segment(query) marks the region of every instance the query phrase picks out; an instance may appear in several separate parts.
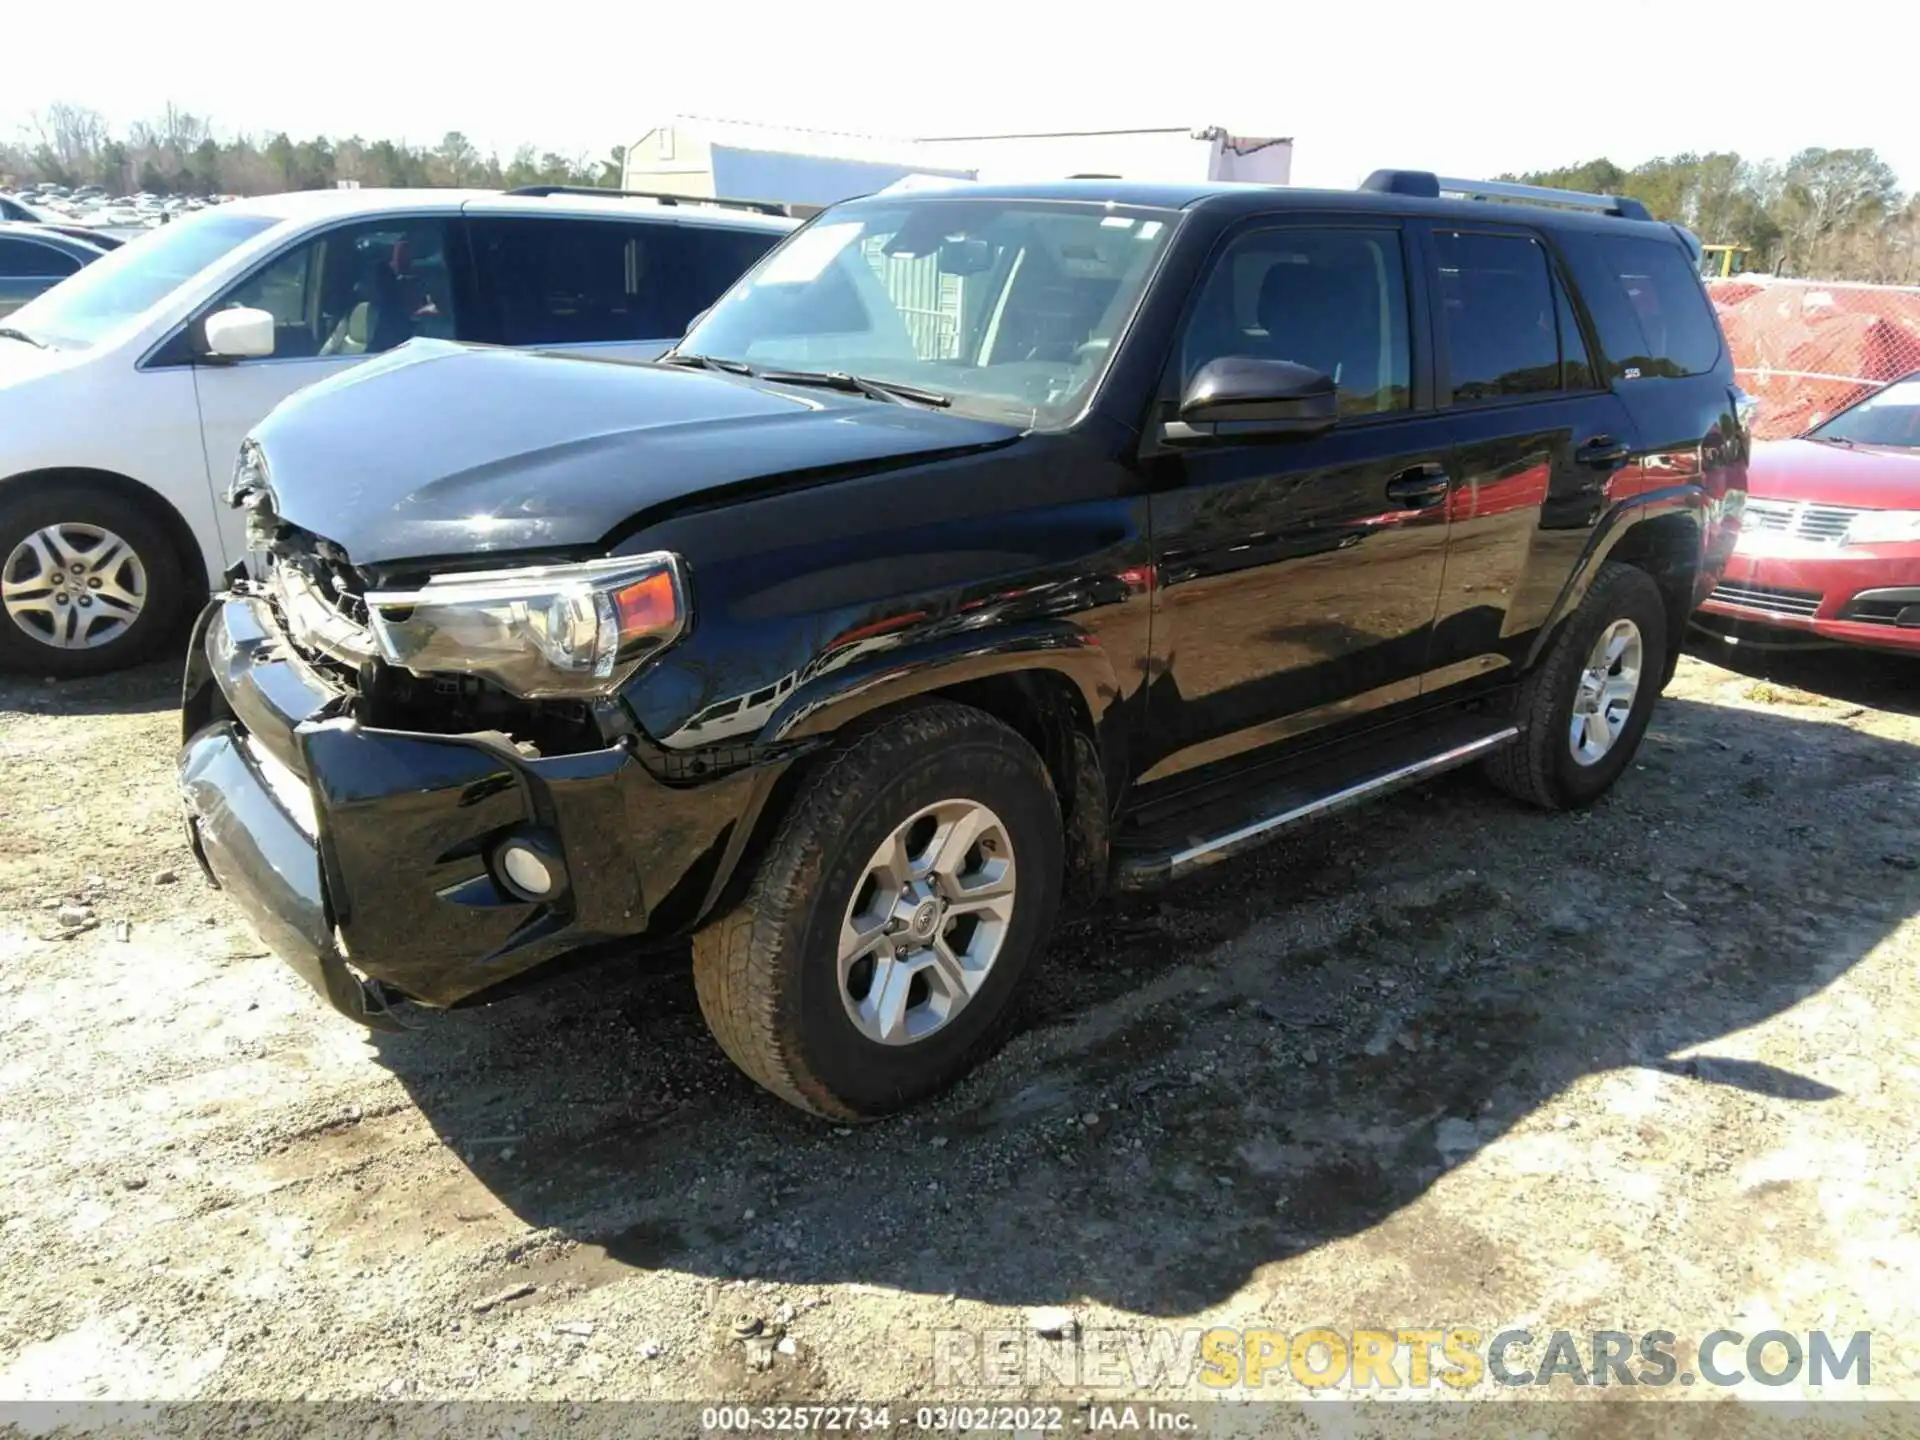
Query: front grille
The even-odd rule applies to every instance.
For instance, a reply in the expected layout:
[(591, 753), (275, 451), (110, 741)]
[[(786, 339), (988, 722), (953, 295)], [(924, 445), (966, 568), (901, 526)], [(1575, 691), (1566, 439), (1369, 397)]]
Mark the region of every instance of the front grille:
[(1847, 530), (1854, 518), (1862, 513), (1861, 509), (1812, 503), (1749, 499), (1745, 503), (1742, 515), (1742, 529), (1758, 533), (1777, 534), (1814, 543), (1837, 545), (1843, 542)]
[(1817, 592), (1810, 592), (1736, 582), (1724, 582), (1712, 591), (1710, 598), (1724, 604), (1780, 615), (1811, 618), (1818, 610), (1823, 596)]

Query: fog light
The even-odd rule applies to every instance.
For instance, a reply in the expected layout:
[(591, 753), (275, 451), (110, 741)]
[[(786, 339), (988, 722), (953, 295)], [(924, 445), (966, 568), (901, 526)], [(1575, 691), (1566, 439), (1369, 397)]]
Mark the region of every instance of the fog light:
[(558, 858), (548, 847), (527, 838), (514, 838), (500, 846), (495, 855), (496, 869), (509, 890), (524, 900), (549, 901), (566, 887), (565, 871)]

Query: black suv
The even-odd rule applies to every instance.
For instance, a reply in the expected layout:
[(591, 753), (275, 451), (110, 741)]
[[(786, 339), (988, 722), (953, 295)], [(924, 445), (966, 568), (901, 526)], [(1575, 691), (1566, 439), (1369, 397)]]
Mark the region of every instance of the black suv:
[(1685, 621), (1725, 562), (1745, 492), (1746, 403), (1696, 269), (1697, 243), (1631, 201), (1379, 172), (1358, 192), (1086, 182), (887, 193), (834, 207), (771, 252), (659, 363), (624, 363), (417, 341), (284, 403), (244, 448), (230, 498), (248, 510), (251, 556), (201, 618), (189, 653), (180, 772), (197, 853), (280, 953), (342, 1011), (387, 1028), (401, 999), (438, 1007), (491, 996), (565, 955), (691, 936), (699, 1001), (721, 1045), (747, 1074), (794, 1105), (842, 1119), (880, 1116), (955, 1079), (999, 1034), (1064, 902), (1175, 878), (1350, 802), (1474, 761), (1504, 790), (1548, 808), (1591, 802), (1624, 771), (1673, 664)]

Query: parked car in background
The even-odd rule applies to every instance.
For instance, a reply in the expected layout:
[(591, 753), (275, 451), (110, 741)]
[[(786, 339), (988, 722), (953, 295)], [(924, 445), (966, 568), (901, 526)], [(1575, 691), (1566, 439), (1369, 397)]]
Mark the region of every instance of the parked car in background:
[(87, 241), (102, 250), (117, 248), (124, 238), (105, 234), (97, 227), (79, 223), (71, 216), (60, 211), (29, 204), (20, 198), (0, 194), (0, 221), (35, 225), (64, 234), (72, 238)]
[(1842, 643), (1920, 655), (1920, 371), (1885, 386), (1797, 438), (1756, 444), (1740, 538), (1725, 575), (1701, 608), (1701, 627), (1724, 638), (1782, 646)]
[(107, 253), (107, 248), (37, 224), (0, 222), (0, 317), (6, 317)]
[(401, 998), (441, 1007), (484, 997), (602, 942), (691, 943), (699, 1004), (728, 1056), (772, 1093), (822, 1115), (871, 1119), (950, 1083), (1003, 1035), (1063, 900), (1174, 879), (1348, 804), (1474, 761), (1512, 795), (1551, 809), (1591, 803), (1629, 767), (1692, 611), (1724, 565), (1748, 448), (1740, 392), (1688, 238), (1628, 199), (1446, 181), (1491, 201), (1444, 198), (1432, 174), (1386, 171), (1360, 192), (1089, 181), (884, 193), (831, 208), (748, 272), (659, 364), (633, 366), (425, 342), (302, 392), (254, 429), (232, 489), (252, 536), (245, 571), (206, 609), (188, 653), (180, 775), (197, 854), (280, 954), (345, 1014), (384, 1027)]
[(44, 223), (57, 219), (55, 215), (30, 204), (17, 196), (0, 194), (0, 221), (32, 223)]
[(414, 338), (455, 339), (632, 359), (655, 356), (795, 222), (722, 203), (662, 203), (589, 194), (352, 190), (251, 198), (182, 217), (139, 238), (7, 318), (0, 337), (0, 665), (41, 674), (95, 673), (136, 661), (173, 642), (174, 622), (243, 553), (241, 517), (217, 503), (246, 431), (292, 392)]

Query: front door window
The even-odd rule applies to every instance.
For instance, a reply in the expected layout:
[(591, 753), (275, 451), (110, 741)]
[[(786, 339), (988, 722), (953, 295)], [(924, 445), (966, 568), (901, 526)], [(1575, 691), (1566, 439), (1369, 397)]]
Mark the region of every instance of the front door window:
[(416, 337), (453, 338), (456, 332), (453, 289), (447, 253), (447, 225), (439, 219), (419, 217), (377, 221), (331, 229), (279, 256), (235, 287), (221, 302), (221, 308), (244, 307), (262, 309), (275, 316), (275, 358), (351, 357), (382, 352)]

